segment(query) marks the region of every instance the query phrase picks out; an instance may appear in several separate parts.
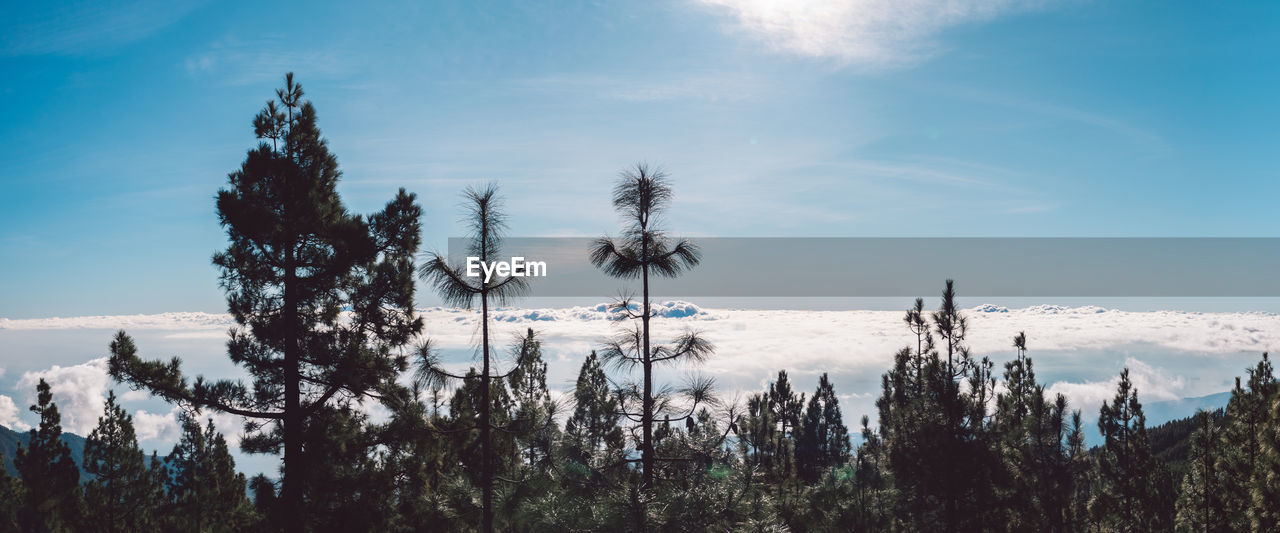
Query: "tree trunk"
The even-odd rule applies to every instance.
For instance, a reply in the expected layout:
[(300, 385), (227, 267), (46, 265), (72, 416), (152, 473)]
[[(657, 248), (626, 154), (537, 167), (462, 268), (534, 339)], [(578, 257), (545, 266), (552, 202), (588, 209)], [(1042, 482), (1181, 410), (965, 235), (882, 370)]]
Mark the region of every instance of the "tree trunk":
[(286, 333), (284, 356), (285, 388), (285, 405), (283, 421), (284, 445), (284, 477), (282, 483), (283, 515), (285, 532), (300, 532), (304, 530), (303, 499), (305, 469), (303, 465), (302, 448), (302, 434), (300, 406), (300, 366), (297, 330), (298, 322), (297, 280), (293, 245), (291, 242), (286, 252), (284, 308)]
[[(652, 488), (653, 483), (654, 453), (652, 438), (653, 418), (654, 420), (653, 405), (652, 365), (650, 354), (650, 310), (648, 265), (642, 268), (643, 286), (643, 313), (642, 317), (643, 349), (642, 359), (644, 378), (644, 387), (642, 416), (643, 434), (642, 453), (643, 485), (647, 488)], [(645, 248), (647, 256), (647, 242)]]
[(491, 408), (489, 340), (487, 294), (482, 292), (481, 296), (482, 312), (482, 343), (483, 371), (481, 375), (481, 442), (482, 464), (482, 496), (483, 518), (482, 530), (486, 533), (494, 532), (493, 521), (493, 480), (491, 430)]

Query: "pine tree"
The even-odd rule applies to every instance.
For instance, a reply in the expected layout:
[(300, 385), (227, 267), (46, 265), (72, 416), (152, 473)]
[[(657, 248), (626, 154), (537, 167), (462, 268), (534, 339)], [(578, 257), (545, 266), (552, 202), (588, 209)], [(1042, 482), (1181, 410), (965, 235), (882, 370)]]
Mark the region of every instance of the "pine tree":
[(86, 441), (84, 452), (84, 470), (95, 477), (85, 487), (87, 522), (92, 530), (111, 532), (142, 531), (150, 521), (152, 500), (151, 479), (144, 463), (145, 456), (138, 446), (131, 418), (117, 403), (114, 391), (110, 391), (104, 409), (104, 413)]
[(577, 378), (574, 391), (574, 411), (566, 421), (564, 433), (567, 443), (567, 455), (570, 461), (582, 467), (578, 472), (589, 477), (595, 477), (602, 468), (621, 459), (624, 445), (624, 435), (621, 427), (618, 401), (610, 389), (608, 379), (594, 350), (584, 360)]
[[(450, 440), (450, 452), (462, 469), (463, 478), (483, 492), (486, 485), (492, 488), (495, 478), (510, 471), (520, 459), (513, 434), (505, 431), (511, 427), (512, 401), (504, 379), (487, 380), (487, 394), (483, 389), (486, 385), (481, 373), (472, 367), (462, 378), (460, 386), (454, 391), (449, 403), (450, 418), (446, 433)], [(482, 498), (479, 518), (482, 525), (486, 518), (493, 520), (493, 513), (500, 502), (490, 500), (491, 507), (486, 508)], [(499, 431), (484, 432), (483, 413), (488, 415), (489, 426)], [(460, 512), (470, 514), (471, 508), (461, 508)]]
[(772, 412), (769, 406), (769, 398), (767, 392), (755, 393), (748, 397), (746, 414), (738, 424), (739, 428), (738, 435), (743, 447), (743, 454), (752, 466), (768, 471), (773, 468), (775, 435), (776, 430)]
[(776, 380), (770, 386), (767, 397), (772, 420), (776, 421), (777, 427), (772, 433), (776, 439), (773, 445), (775, 456), (775, 467), (774, 480), (778, 485), (780, 490), (789, 483), (795, 473), (796, 443), (801, 422), (801, 414), (805, 404), (803, 393), (795, 394), (786, 371), (780, 370)]
[(167, 459), (168, 465), (172, 470), (170, 528), (188, 531), (241, 531), (254, 522), (247, 496), (245, 475), (237, 473), (225, 439), (215, 428), (211, 419), (203, 429), (194, 415), (183, 411), (179, 421), (182, 428), (182, 436)]
[(1098, 477), (1091, 511), (1105, 528), (1124, 532), (1169, 530), (1172, 526), (1172, 486), (1166, 470), (1151, 454), (1145, 427), (1145, 415), (1129, 376), (1129, 371), (1126, 367), (1121, 373), (1116, 395), (1110, 403), (1104, 401), (1101, 408), (1098, 426), (1104, 442), (1097, 456)]
[(1195, 416), (1196, 431), (1192, 434), (1188, 470), (1183, 479), (1177, 502), (1176, 526), (1178, 531), (1193, 532), (1229, 532), (1226, 518), (1223, 514), (1222, 487), (1222, 477), (1217, 468), (1220, 442), (1218, 428), (1209, 411), (1200, 411)]
[(1067, 472), (1070, 480), (1066, 495), (1070, 497), (1065, 522), (1070, 525), (1072, 530), (1095, 530), (1089, 511), (1089, 504), (1092, 498), (1093, 479), (1092, 459), (1085, 445), (1083, 424), (1080, 410), (1074, 410), (1071, 417), (1071, 429), (1067, 438)]
[(1249, 512), (1252, 488), (1259, 469), (1263, 437), (1267, 434), (1263, 429), (1270, 417), (1270, 407), (1277, 397), (1277, 388), (1272, 365), (1266, 353), (1255, 367), (1248, 369), (1248, 381), (1244, 386), (1238, 377), (1225, 411), (1225, 422), (1221, 432), (1222, 445), (1218, 468), (1223, 478), (1222, 484), (1224, 511), (1231, 529), (1238, 531), (1247, 529), (1250, 524)]
[[(494, 499), (495, 453), (492, 434), (494, 429), (508, 429), (496, 423), (493, 416), (494, 400), (491, 393), (496, 387), (505, 390), (501, 382), (507, 375), (494, 375), (495, 361), (491, 354), (489, 305), (499, 305), (526, 292), (529, 286), (523, 277), (494, 275), (473, 279), (465, 275), (466, 269), (460, 265), (451, 265), (444, 256), (437, 254), (422, 266), (420, 275), (433, 286), (447, 304), (469, 309), (479, 303), (481, 326), (481, 354), (482, 367), (477, 376), (478, 408), (475, 424), (479, 432), (480, 458), (478, 482), (482, 492), (482, 531), (488, 533), (494, 531)], [(483, 264), (490, 264), (500, 257), (506, 226), (500, 198), (496, 186), (491, 185), (480, 189), (468, 188), (464, 193), (468, 212), (466, 220), (469, 225), (468, 257), (475, 257)], [(433, 381), (463, 378), (444, 371), (435, 360), (425, 359), (420, 364), (420, 374), (434, 376)]]
[(1067, 399), (1059, 394), (1052, 403), (1046, 399), (1044, 387), (1036, 382), (1032, 359), (1026, 356), (1027, 342), (1025, 333), (1021, 332), (1014, 337), (1013, 345), (1017, 351), (1016, 359), (1005, 364), (1005, 392), (997, 395), (994, 431), (998, 436), (1000, 451), (999, 463), (991, 465), (1000, 477), (996, 479), (1003, 505), (1007, 508), (1009, 529), (1017, 531), (1064, 531), (1070, 523), (1069, 506), (1073, 483), (1066, 448), (1070, 446), (1065, 425)]
[(38, 426), (30, 431), (30, 439), (26, 447), (19, 447), (14, 463), (21, 477), (23, 489), (23, 503), (18, 515), (23, 531), (68, 531), (76, 529), (80, 518), (81, 492), (79, 484), (80, 471), (72, 459), (69, 447), (61, 439), (62, 431), (58, 409), (52, 398), (50, 386), (41, 378), (37, 386), (37, 403), (29, 408), (40, 417)]
[[(640, 405), (638, 411), (628, 410), (628, 418), (635, 419), (641, 424), (640, 452), (644, 487), (652, 487), (657, 458), (654, 452), (654, 429), (662, 401), (655, 387), (653, 373), (656, 365), (685, 361), (701, 362), (710, 356), (714, 347), (691, 330), (678, 337), (669, 345), (651, 346), (651, 324), (650, 275), (673, 278), (700, 263), (700, 250), (687, 239), (672, 243), (660, 225), (660, 218), (672, 199), (672, 192), (665, 173), (641, 163), (621, 174), (613, 192), (612, 204), (625, 223), (620, 240), (601, 238), (592, 247), (590, 258), (593, 264), (615, 278), (641, 280), (642, 298), (638, 315), (632, 308), (633, 304), (625, 299), (614, 307), (640, 322), (633, 331), (618, 335), (601, 354), (606, 361), (629, 367), (640, 366), (643, 385), (635, 388)], [(706, 394), (706, 387), (700, 387), (694, 394)], [(696, 406), (683, 416), (691, 416)]]
[[(1253, 473), (1247, 513), (1253, 531), (1271, 531), (1280, 530), (1280, 394), (1276, 394), (1274, 382), (1267, 383), (1267, 379), (1273, 379), (1268, 355), (1264, 353), (1262, 360), (1250, 375), (1251, 388), (1255, 387), (1259, 397), (1256, 401), (1266, 402), (1268, 408), (1258, 434), (1258, 454)], [(1224, 427), (1224, 457), (1234, 452), (1225, 448), (1232, 443), (1225, 438), (1227, 432)], [(1229, 427), (1237, 422), (1227, 419), (1226, 423)], [(1239, 522), (1232, 519), (1232, 524)]]
[(854, 469), (856, 516), (853, 529), (860, 531), (888, 531), (893, 518), (891, 501), (892, 491), (886, 478), (886, 470), (883, 441), (869, 426), (869, 417), (865, 415), (861, 418), (861, 433), (863, 441), (856, 451)]
[(0, 450), (0, 530), (7, 531), (18, 531), (20, 526), (19, 521), (19, 513), (23, 496), (20, 481), (10, 476), (4, 465), (5, 455)]
[(147, 491), (145, 498), (146, 502), (147, 513), (142, 516), (139, 522), (140, 529), (144, 531), (164, 531), (173, 510), (169, 491), (172, 481), (169, 469), (165, 462), (154, 449), (151, 455), (147, 460), (147, 469), (146, 473), (147, 481), (144, 485)]
[(303, 512), (309, 471), (303, 434), (307, 419), (336, 398), (362, 398), (394, 378), (407, 366), (407, 358), (395, 352), (421, 331), (422, 322), (413, 309), (413, 258), (420, 241), (420, 208), (403, 188), (383, 211), (366, 218), (348, 212), (335, 189), (342, 172), (316, 124), (316, 112), (290, 73), (276, 94), (281, 107), (271, 103), (254, 119), (255, 133), (262, 142), (248, 154), (240, 169), (230, 174), (228, 188), (219, 191), (216, 210), (231, 242), (227, 250), (214, 256), (231, 313), (238, 324), (228, 343), (229, 357), (254, 379), (251, 388), (236, 380), (189, 382), (180, 369), (180, 361), (141, 361), (132, 340), (122, 330), (111, 344), (110, 374), (116, 379), (149, 390), (162, 398), (196, 408), (208, 408), (249, 418), (241, 447), (250, 452), (277, 452), (283, 449), (284, 474), (281, 491), (282, 526), (287, 532), (306, 529), (309, 517)]
[(515, 345), (513, 356), (518, 363), (506, 378), (514, 403), (513, 430), (522, 449), (523, 460), (528, 466), (533, 467), (550, 460), (552, 444), (556, 439), (556, 406), (552, 401), (546, 384), (547, 364), (541, 356), (541, 342), (531, 327)]
[[(315, 444), (307, 449), (308, 456), (313, 458), (313, 471), (310, 476), (314, 489), (307, 496), (309, 511), (323, 529), (335, 531), (388, 531), (394, 522), (394, 481), (392, 473), (386, 466), (385, 457), (376, 444), (381, 436), (376, 427), (368, 422), (368, 416), (354, 405), (341, 402), (336, 405), (327, 407), (309, 418), (306, 428), (307, 441)], [(246, 481), (241, 477), (234, 482), (242, 491)], [(243, 507), (248, 507), (248, 500), (241, 500)]]
[(836, 394), (827, 374), (823, 373), (819, 380), (817, 389), (809, 401), (806, 410), (800, 438), (797, 443), (797, 458), (801, 475), (807, 481), (811, 483), (818, 480), (824, 471), (844, 464), (850, 458), (851, 446)]

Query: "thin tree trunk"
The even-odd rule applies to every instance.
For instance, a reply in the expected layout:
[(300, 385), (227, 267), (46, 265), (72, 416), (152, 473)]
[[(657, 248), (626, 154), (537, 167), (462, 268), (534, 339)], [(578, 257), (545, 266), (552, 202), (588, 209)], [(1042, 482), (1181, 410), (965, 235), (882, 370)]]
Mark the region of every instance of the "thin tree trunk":
[(300, 366), (297, 330), (298, 324), (297, 278), (295, 267), (294, 243), (290, 242), (286, 251), (284, 308), (286, 335), (284, 351), (285, 391), (284, 428), (284, 478), (282, 484), (282, 495), (284, 502), (284, 527), (286, 532), (300, 532), (304, 530), (303, 507), (303, 497), (305, 469), (303, 465), (302, 434), (300, 406)]
[[(642, 422), (643, 439), (642, 450), (643, 485), (647, 488), (652, 488), (653, 483), (654, 453), (652, 438), (653, 420), (654, 416), (653, 409), (652, 363), (650, 355), (650, 309), (648, 264), (642, 268), (643, 286), (643, 313), (642, 318), (643, 350), (642, 359), (644, 378), (644, 388)], [(644, 246), (647, 261), (647, 241)]]
[(493, 524), (493, 485), (491, 429), (490, 364), (487, 293), (481, 292), (482, 314), (482, 343), (483, 371), (481, 375), (481, 429), (482, 479), (483, 531), (487, 533), (494, 531)]

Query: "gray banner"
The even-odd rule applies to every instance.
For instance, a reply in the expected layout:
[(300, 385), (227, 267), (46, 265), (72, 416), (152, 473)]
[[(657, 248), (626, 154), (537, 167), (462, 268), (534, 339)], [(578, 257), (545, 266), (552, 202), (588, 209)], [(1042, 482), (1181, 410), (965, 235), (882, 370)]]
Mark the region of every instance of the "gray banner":
[[(675, 279), (652, 278), (651, 293), (661, 297), (907, 297), (935, 295), (946, 278), (955, 279), (962, 294), (969, 296), (1014, 297), (1026, 296), (1049, 297), (1105, 296), (1128, 297), (1280, 297), (1280, 278), (1273, 274), (1280, 265), (1280, 238), (692, 238), (702, 252), (701, 264)], [(587, 255), (594, 238), (508, 238), (500, 260), (518, 256), (546, 264), (546, 276), (529, 278), (532, 296), (604, 297), (639, 291), (639, 281), (611, 279), (590, 264)], [(451, 237), (448, 256), (455, 265), (466, 265), (466, 240)]]

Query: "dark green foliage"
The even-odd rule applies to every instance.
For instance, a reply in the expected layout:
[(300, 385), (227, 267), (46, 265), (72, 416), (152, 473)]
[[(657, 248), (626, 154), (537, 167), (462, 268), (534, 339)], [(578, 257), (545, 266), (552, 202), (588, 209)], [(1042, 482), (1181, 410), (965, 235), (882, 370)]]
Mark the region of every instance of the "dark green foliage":
[(593, 350), (584, 361), (577, 378), (573, 396), (575, 410), (565, 422), (564, 437), (566, 459), (580, 468), (574, 468), (566, 475), (570, 479), (578, 478), (582, 481), (587, 481), (600, 475), (603, 469), (620, 461), (624, 444), (624, 437), (621, 426), (618, 401), (609, 388), (609, 383), (597, 356)]
[(311, 464), (304, 453), (308, 419), (326, 410), (332, 401), (360, 399), (385, 386), (406, 369), (407, 358), (397, 351), (421, 331), (422, 322), (413, 309), (413, 259), (420, 242), (419, 208), (413, 195), (401, 190), (384, 210), (367, 218), (348, 212), (335, 189), (341, 172), (318, 128), (316, 111), (289, 74), (277, 95), (280, 106), (270, 103), (253, 121), (259, 145), (249, 151), (240, 168), (229, 175), (228, 187), (217, 194), (217, 212), (231, 244), (213, 257), (230, 311), (238, 324), (227, 343), (229, 357), (252, 377), (250, 386), (236, 380), (207, 381), (199, 376), (191, 383), (180, 370), (180, 361), (142, 361), (131, 339), (121, 331), (111, 344), (110, 374), (117, 379), (148, 390), (165, 399), (197, 408), (208, 408), (248, 417), (241, 446), (248, 452), (284, 452), (284, 474), (278, 510), (286, 515), (279, 523), (286, 531), (304, 528), (303, 504), (310, 475), (323, 464)]
[[(1036, 382), (1032, 359), (1027, 356), (1027, 341), (1025, 333), (1019, 333), (1012, 342), (1017, 351), (1016, 359), (1005, 365), (1005, 392), (997, 395), (993, 431), (999, 435), (999, 451), (1002, 468), (996, 480), (998, 496), (1010, 511), (1004, 519), (1010, 531), (1067, 531), (1073, 522), (1071, 500), (1077, 480), (1072, 471), (1072, 448), (1083, 444), (1074, 443), (1066, 425), (1067, 399), (1060, 394), (1052, 401), (1046, 400), (1044, 387)], [(1072, 417), (1078, 420), (1078, 412)]]
[[(494, 483), (496, 474), (502, 466), (495, 457), (501, 452), (492, 434), (496, 430), (507, 430), (510, 422), (509, 405), (496, 405), (507, 400), (502, 375), (494, 375), (495, 361), (491, 354), (489, 309), (491, 304), (499, 305), (526, 292), (528, 283), (520, 276), (468, 278), (462, 265), (450, 265), (445, 257), (437, 254), (422, 266), (420, 275), (433, 286), (446, 303), (470, 309), (479, 303), (481, 324), (481, 368), (477, 376), (474, 368), (468, 376), (470, 385), (464, 383), (463, 390), (470, 389), (479, 396), (464, 398), (456, 397), (450, 411), (457, 413), (459, 401), (475, 419), (463, 419), (455, 414), (455, 420), (463, 420), (453, 430), (469, 436), (475, 430), (475, 441), (466, 441), (466, 457), (475, 461), (468, 464), (479, 475), (473, 480), (481, 489), (481, 529), (487, 533), (494, 530)], [(506, 228), (501, 199), (494, 184), (480, 189), (468, 189), (465, 193), (469, 234), (469, 257), (476, 257), (484, 264), (499, 260)], [(460, 378), (442, 370), (426, 349), (421, 351), (419, 374), (424, 382), (441, 383), (449, 378)], [(501, 396), (494, 396), (495, 389), (501, 391)]]
[(1238, 531), (1249, 529), (1250, 522), (1251, 493), (1263, 459), (1260, 454), (1266, 434), (1264, 429), (1271, 417), (1271, 406), (1277, 397), (1277, 387), (1271, 363), (1268, 356), (1264, 354), (1261, 361), (1253, 368), (1248, 369), (1248, 380), (1244, 387), (1238, 377), (1224, 415), (1230, 422), (1223, 427), (1221, 434), (1223, 445), (1218, 461), (1218, 468), (1223, 478), (1223, 499), (1230, 529)]
[(1116, 395), (1112, 401), (1103, 403), (1098, 423), (1104, 442), (1097, 455), (1097, 475), (1090, 511), (1094, 518), (1106, 528), (1121, 531), (1167, 531), (1172, 529), (1174, 493), (1173, 481), (1166, 467), (1153, 457), (1146, 434), (1144, 413), (1126, 367), (1121, 374)]
[(804, 393), (797, 394), (792, 388), (787, 372), (784, 370), (779, 372), (777, 380), (772, 383), (766, 395), (766, 407), (770, 412), (770, 420), (774, 420), (777, 426), (769, 429), (774, 441), (772, 446), (773, 454), (771, 462), (773, 480), (780, 486), (793, 481), (795, 474), (796, 437), (801, 423), (801, 415), (804, 404)]
[[(308, 419), (306, 430), (309, 457), (317, 464), (326, 466), (313, 471), (307, 496), (309, 529), (351, 532), (381, 532), (389, 530), (395, 519), (393, 470), (386, 468), (375, 442), (379, 436), (374, 425), (369, 423), (367, 416), (351, 405), (343, 403), (336, 406), (327, 407)], [(240, 493), (244, 493), (245, 479), (235, 481)], [(242, 505), (249, 507), (246, 499)]]
[(191, 531), (238, 531), (246, 529), (255, 521), (253, 509), (247, 498), (245, 476), (236, 472), (225, 438), (216, 431), (211, 419), (202, 430), (195, 414), (184, 413), (179, 417), (183, 434), (166, 461), (171, 481), (169, 517), (165, 529)]
[[(19, 479), (15, 479), (9, 475), (6, 469), (0, 467), (0, 530), (7, 531), (17, 531), (19, 527), (19, 516), (23, 495), (23, 489)], [(2, 450), (0, 452), (0, 459), (4, 459)]]
[(1194, 418), (1196, 428), (1190, 439), (1189, 463), (1182, 481), (1177, 504), (1176, 525), (1177, 531), (1196, 532), (1221, 532), (1230, 531), (1223, 510), (1222, 473), (1218, 470), (1217, 459), (1220, 455), (1219, 422), (1209, 412), (1201, 411)]
[(843, 416), (834, 389), (825, 372), (820, 378), (817, 390), (809, 400), (796, 448), (797, 460), (801, 477), (811, 483), (819, 479), (827, 470), (842, 466), (848, 461), (851, 450), (847, 427), (843, 424)]
[(31, 406), (30, 410), (40, 416), (38, 426), (30, 431), (30, 439), (27, 446), (18, 450), (15, 465), (21, 476), (23, 500), (19, 512), (19, 521), (24, 531), (67, 531), (75, 529), (80, 520), (83, 502), (79, 485), (79, 470), (72, 459), (69, 447), (60, 438), (62, 431), (57, 406), (53, 402), (49, 385), (42, 378), (37, 385), (37, 404)]
[(110, 392), (102, 416), (85, 444), (84, 469), (95, 477), (85, 486), (87, 529), (110, 532), (132, 532), (157, 530), (155, 521), (161, 500), (157, 499), (152, 477), (145, 464), (145, 455), (138, 446), (131, 418), (117, 403), (114, 392)]
[[(420, 243), (420, 209), (403, 189), (382, 211), (367, 217), (349, 213), (335, 189), (341, 173), (316, 124), (316, 112), (291, 77), (252, 122), (259, 141), (217, 196), (217, 210), (230, 244), (213, 258), (236, 325), (227, 344), (230, 359), (243, 368), (250, 381), (187, 379), (178, 361), (143, 361), (131, 337), (120, 331), (111, 343), (110, 375), (184, 407), (182, 439), (167, 459), (143, 456), (127, 416), (112, 396), (84, 451), (85, 495), (47, 383), (40, 381), (37, 426), (15, 458), (21, 480), (0, 476), (0, 530), (55, 531), (1092, 531), (1280, 531), (1280, 398), (1267, 355), (1237, 387), (1226, 410), (1147, 430), (1141, 403), (1125, 369), (1114, 397), (1100, 409), (1101, 447), (1086, 449), (1081, 415), (1037, 380), (1025, 333), (1014, 337), (1015, 356), (997, 377), (993, 360), (969, 353), (968, 323), (949, 279), (933, 313), (918, 299), (902, 318), (915, 343), (899, 350), (881, 380), (876, 417), (862, 416), (859, 443), (853, 448), (834, 385), (824, 372), (807, 398), (786, 371), (740, 404), (717, 399), (711, 379), (693, 378), (683, 387), (662, 386), (654, 373), (664, 367), (705, 361), (715, 348), (696, 332), (686, 331), (664, 344), (654, 343), (650, 277), (677, 277), (702, 259), (694, 243), (670, 238), (659, 222), (673, 197), (666, 174), (642, 164), (621, 174), (611, 203), (624, 222), (619, 236), (597, 240), (588, 252), (591, 262), (609, 276), (639, 282), (640, 301), (624, 298), (610, 309), (625, 328), (584, 360), (574, 386), (571, 411), (561, 415), (548, 387), (542, 340), (532, 329), (513, 342), (510, 366), (500, 370), (490, 334), (490, 307), (525, 294), (524, 278), (472, 279), (437, 253), (418, 272), (449, 305), (480, 311), (479, 366), (460, 376), (447, 372), (414, 311), (414, 257)], [(470, 254), (485, 262), (500, 261), (506, 222), (495, 186), (466, 190)], [(224, 436), (196, 419), (201, 407), (246, 417), (242, 449), (283, 454), (281, 479), (237, 474)], [(408, 374), (410, 343), (417, 343), (415, 373)]]
[[(1280, 530), (1280, 395), (1268, 354), (1264, 353), (1260, 362), (1249, 373), (1250, 398), (1243, 403), (1250, 404), (1261, 410), (1259, 426), (1256, 433), (1258, 455), (1253, 464), (1247, 514), (1253, 531), (1267, 531)], [(1223, 431), (1223, 457), (1230, 457), (1234, 453), (1225, 449), (1236, 444), (1235, 434)], [(1229, 416), (1234, 412), (1229, 405), (1227, 411)], [(1232, 483), (1238, 481), (1227, 474)], [(1250, 420), (1246, 419), (1243, 424), (1246, 428)], [(1238, 423), (1229, 419), (1229, 424)]]
[(521, 449), (521, 461), (524, 465), (535, 469), (544, 468), (551, 457), (552, 448), (557, 439), (558, 428), (555, 423), (556, 407), (552, 401), (546, 384), (547, 364), (541, 356), (541, 342), (531, 327), (525, 335), (515, 343), (513, 357), (518, 363), (506, 378), (513, 403), (513, 423), (511, 429), (516, 435), (518, 445)]
[[(1199, 428), (1196, 416), (1190, 416), (1182, 419), (1171, 420), (1153, 428), (1149, 428), (1147, 432), (1153, 455), (1168, 466), (1175, 479), (1182, 479), (1188, 471), (1192, 445), (1192, 435)], [(1218, 409), (1207, 414), (1217, 426), (1219, 435), (1224, 422), (1224, 410)]]

